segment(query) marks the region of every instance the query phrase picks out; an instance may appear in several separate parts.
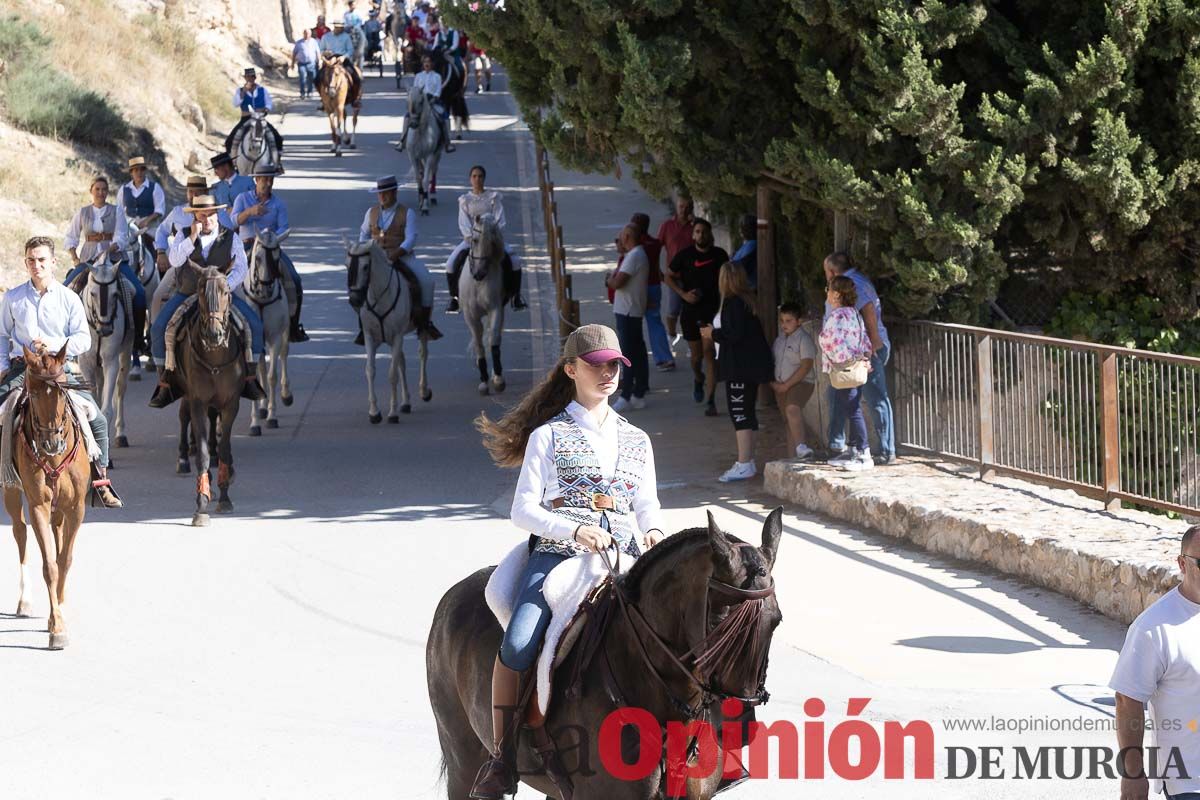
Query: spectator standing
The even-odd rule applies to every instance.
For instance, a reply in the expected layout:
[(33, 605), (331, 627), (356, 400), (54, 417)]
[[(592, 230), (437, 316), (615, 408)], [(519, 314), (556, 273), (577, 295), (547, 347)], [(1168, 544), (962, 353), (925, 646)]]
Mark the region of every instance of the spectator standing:
[[(668, 266), (679, 252), (692, 245), (694, 213), (692, 200), (685, 195), (680, 195), (676, 200), (674, 216), (666, 220), (661, 224), (656, 236), (663, 246)], [(682, 334), (678, 329), (678, 322), (682, 309), (682, 299), (674, 292), (666, 292), (663, 301), (663, 313), (665, 314), (667, 330), (671, 338), (670, 343), (672, 347), (677, 345)]]
[(710, 325), (720, 305), (719, 274), (721, 266), (729, 260), (727, 252), (714, 245), (710, 222), (697, 218), (693, 224), (693, 244), (677, 253), (671, 261), (665, 279), (668, 285), (684, 302), (679, 319), (679, 328), (689, 347), (694, 380), (693, 398), (697, 403), (706, 402), (705, 415), (719, 416), (715, 403), (715, 353), (712, 340), (703, 338), (700, 332), (701, 327)]
[(613, 403), (613, 409), (619, 413), (631, 408), (637, 410), (645, 408), (645, 396), (648, 390), (648, 361), (646, 344), (642, 334), (642, 325), (646, 306), (648, 273), (650, 266), (644, 247), (639, 243), (640, 230), (631, 223), (621, 230), (618, 247), (624, 252), (619, 268), (607, 278), (606, 283), (614, 292), (613, 302), (617, 333), (622, 353), (630, 360), (631, 366), (623, 371), (620, 386), (620, 397)]
[(745, 271), (737, 264), (728, 261), (719, 270), (719, 289), (721, 305), (711, 324), (702, 328), (702, 335), (721, 346), (717, 363), (718, 379), (726, 384), (727, 409), (734, 427), (738, 454), (735, 464), (717, 479), (722, 482), (745, 480), (756, 475), (755, 450), (755, 435), (758, 429), (756, 409), (759, 385), (770, 383), (773, 377), (772, 353), (755, 310), (755, 297), (749, 286)]
[(294, 43), (292, 58), (292, 66), (297, 67), (300, 87), (300, 95), (302, 99), (311, 96), (314, 91), (316, 72), (320, 59), (320, 51), (316, 39), (312, 38), (312, 33), (310, 29), (305, 29), (302, 34), (302, 38)]
[(670, 371), (676, 368), (673, 351), (661, 316), (662, 296), (662, 275), (661, 262), (663, 250), (663, 242), (649, 235), (650, 217), (643, 213), (634, 213), (631, 218), (631, 223), (637, 227), (639, 232), (639, 241), (646, 253), (649, 264), (647, 284), (647, 304), (645, 318), (649, 342), (656, 366), (659, 371)]
[(312, 34), (315, 39), (319, 41), (324, 35), (330, 31), (330, 28), (325, 25), (325, 15), (319, 15), (317, 19), (317, 24), (312, 30)]
[(801, 327), (802, 315), (801, 309), (796, 305), (788, 303), (780, 307), (778, 321), (780, 332), (773, 345), (773, 354), (775, 374), (771, 387), (775, 395), (777, 405), (786, 422), (788, 441), (788, 450), (801, 460), (808, 460), (815, 454), (807, 444), (803, 410), (816, 388), (816, 345), (809, 334)]
[[(1146, 728), (1145, 711), (1149, 703), (1159, 757), (1151, 760), (1165, 776), (1161, 787), (1168, 798), (1200, 798), (1200, 777), (1195, 766), (1200, 764), (1200, 740), (1187, 724), (1196, 717), (1196, 701), (1200, 691), (1200, 526), (1191, 526), (1183, 535), (1177, 564), (1182, 574), (1182, 582), (1148, 607), (1131, 623), (1109, 685), (1115, 692), (1117, 737), (1123, 763), (1120, 798), (1147, 798), (1150, 787), (1144, 767), (1143, 739)], [(1186, 776), (1178, 775), (1179, 770), (1166, 766), (1167, 753), (1178, 751)]]
[(732, 258), (733, 262), (738, 264), (745, 270), (750, 288), (757, 289), (757, 217), (752, 214), (746, 214), (741, 217), (739, 232), (742, 239), (742, 244), (735, 252)]
[[(862, 392), (880, 441), (880, 457), (878, 463), (889, 464), (895, 462), (895, 449), (893, 411), (887, 386), (886, 366), (890, 358), (891, 345), (882, 317), (882, 304), (871, 280), (853, 265), (848, 253), (836, 252), (826, 257), (823, 266), (828, 281), (839, 275), (849, 278), (855, 284), (857, 299), (856, 307), (862, 317), (872, 348), (871, 371)], [(829, 442), (831, 450), (838, 454), (831, 461), (850, 458), (848, 451), (843, 451), (846, 420), (837, 404), (831, 404)], [(827, 304), (826, 314), (831, 310)]]
[[(835, 368), (857, 361), (869, 361), (871, 357), (871, 343), (862, 318), (856, 309), (858, 298), (854, 282), (846, 276), (839, 275), (831, 279), (827, 293), (827, 306), (830, 310), (826, 316), (819, 337), (824, 372), (832, 373)], [(842, 469), (858, 471), (872, 468), (874, 464), (869, 449), (866, 426), (861, 407), (862, 385), (845, 388), (835, 388), (831, 386), (833, 396), (831, 406), (842, 413), (842, 419), (848, 419), (850, 426), (848, 457), (837, 462)]]

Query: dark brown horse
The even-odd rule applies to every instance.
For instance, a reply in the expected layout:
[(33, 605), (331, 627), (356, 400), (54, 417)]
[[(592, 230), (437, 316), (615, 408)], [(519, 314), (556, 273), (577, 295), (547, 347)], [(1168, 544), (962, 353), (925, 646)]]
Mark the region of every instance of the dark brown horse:
[[(234, 508), (227, 492), (234, 479), (231, 439), (232, 428), (237, 416), (246, 376), (243, 338), (231, 318), (232, 295), (224, 274), (216, 267), (202, 267), (189, 261), (185, 269), (191, 270), (197, 286), (197, 311), (182, 328), (176, 342), (176, 369), (180, 392), (184, 395), (180, 412), (181, 432), (191, 428), (191, 448), (197, 475), (196, 510), (191, 523), (195, 526), (208, 526), (211, 495), (210, 461), (214, 428), (218, 453), (218, 486), (220, 494), (216, 512), (225, 514)], [(181, 448), (181, 459), (186, 457)]]
[[(582, 634), (581, 643), (594, 636), (594, 649), (579, 645), (557, 671), (545, 729), (560, 750), (561, 764), (573, 784), (573, 800), (648, 800), (665, 796), (664, 773), (657, 768), (640, 781), (619, 780), (601, 765), (599, 730), (606, 717), (621, 706), (648, 710), (663, 730), (669, 721), (705, 720), (720, 731), (720, 702), (733, 697), (765, 702), (766, 659), (773, 633), (781, 618), (770, 572), (782, 533), (782, 510), (776, 509), (763, 526), (761, 547), (754, 547), (720, 531), (710, 515), (708, 529), (696, 528), (671, 536), (639, 559), (628, 573), (611, 581), (607, 621)], [(488, 758), (492, 737), (491, 674), (504, 631), (484, 601), (484, 588), (494, 567), (474, 573), (447, 591), (437, 608), (426, 647), (428, 690), (437, 725), (450, 800), (466, 800), (480, 765)], [(515, 762), (522, 781), (550, 797), (561, 796), (531, 745), (529, 731), (523, 731)], [(723, 761), (719, 754), (710, 776), (687, 781), (687, 797), (707, 800), (720, 784)], [(637, 736), (621, 747), (626, 764), (637, 762)], [(577, 671), (578, 682), (565, 677)]]

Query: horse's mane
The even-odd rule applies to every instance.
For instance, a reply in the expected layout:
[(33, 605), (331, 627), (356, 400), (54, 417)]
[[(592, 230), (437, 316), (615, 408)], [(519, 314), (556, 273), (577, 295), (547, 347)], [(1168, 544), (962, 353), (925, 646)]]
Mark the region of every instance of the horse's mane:
[(696, 542), (708, 537), (708, 528), (690, 528), (668, 537), (636, 560), (634, 564), (622, 578), (622, 584), (629, 594), (631, 600), (635, 602), (647, 574), (656, 569), (660, 562), (676, 557), (678, 552)]

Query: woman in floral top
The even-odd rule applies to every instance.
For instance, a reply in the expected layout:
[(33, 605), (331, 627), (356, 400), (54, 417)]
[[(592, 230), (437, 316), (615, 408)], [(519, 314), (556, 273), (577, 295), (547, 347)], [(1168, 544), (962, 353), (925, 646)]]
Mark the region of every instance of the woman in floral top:
[[(844, 276), (836, 276), (830, 283), (827, 294), (827, 301), (832, 309), (826, 318), (819, 336), (823, 371), (830, 373), (836, 365), (851, 361), (871, 359), (872, 348), (863, 322), (856, 308), (857, 294), (853, 280)], [(836, 401), (844, 405), (850, 425), (849, 445), (851, 459), (840, 464), (845, 470), (860, 470), (872, 468), (874, 464), (869, 451), (866, 426), (860, 403), (862, 386), (845, 389), (835, 389)]]

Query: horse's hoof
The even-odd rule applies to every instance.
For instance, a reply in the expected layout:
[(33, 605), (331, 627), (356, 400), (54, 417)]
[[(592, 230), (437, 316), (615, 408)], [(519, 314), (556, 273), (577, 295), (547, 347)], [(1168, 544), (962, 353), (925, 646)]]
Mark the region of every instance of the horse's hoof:
[(29, 618), (33, 616), (33, 609), (32, 604), (28, 601), (20, 601), (17, 608), (15, 616), (19, 618)]
[(347, 146), (351, 149), (357, 149), (357, 145), (356, 143), (352, 143)]
[(133, 381), (141, 381), (142, 377), (140, 371), (131, 371), (128, 376), (128, 380)]
[(502, 379), (498, 380), (494, 379), (493, 378), (492, 387), (497, 393), (501, 393), (505, 391), (506, 387), (506, 381)]
[(403, 414), (411, 414), (412, 410), (411, 404), (405, 403), (400, 408), (400, 412)]
[(250, 428), (249, 435), (255, 437), (261, 436), (262, 432), (260, 425), (254, 425)]
[(427, 390), (421, 394), (421, 398), (423, 402), (428, 402), (432, 400), (433, 394), (432, 390)]
[(269, 429), (279, 429), (279, 423), (277, 419), (268, 419), (266, 424)]
[(478, 389), (479, 393), (484, 396), (489, 395), (489, 388), (487, 382), (479, 384)]
[(176, 469), (176, 474), (189, 474), (191, 470), (189, 461), (186, 459), (180, 459), (177, 464)]
[(255, 413), (258, 419), (265, 419), (268, 413), (266, 408), (258, 408)]
[[(388, 424), (399, 424), (400, 420), (399, 415), (390, 415), (387, 419)], [(404, 411), (403, 407), (401, 411)], [(404, 413), (408, 413), (406, 410)]]
[(210, 516), (206, 513), (198, 512), (193, 515), (191, 525), (194, 527), (207, 527), (210, 523)]
[(421, 211), (421, 215), (426, 216), (428, 216), (430, 212), (429, 211), (428, 209), (422, 209)]
[(336, 151), (335, 154), (337, 157), (341, 157), (343, 155), (340, 151)]
[(290, 407), (294, 402), (294, 395), (290, 394), (286, 394), (281, 396), (281, 400), (284, 406)]
[(431, 204), (435, 206), (438, 205), (438, 199), (435, 197), (431, 197), (430, 200)]
[(52, 633), (49, 635), (48, 650), (63, 650), (69, 643), (69, 636), (65, 633)]
[(229, 500), (220, 500), (216, 507), (216, 513), (223, 514), (231, 513), (234, 509), (233, 503)]
[(122, 435), (116, 437), (115, 442), (115, 446), (119, 448), (125, 448), (129, 447), (129, 443), (127, 437)]
[(369, 420), (371, 424), (379, 424), (382, 420), (382, 413), (377, 413), (375, 414), (369, 414)]

